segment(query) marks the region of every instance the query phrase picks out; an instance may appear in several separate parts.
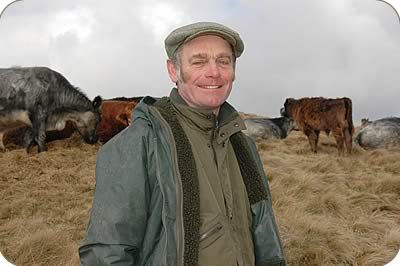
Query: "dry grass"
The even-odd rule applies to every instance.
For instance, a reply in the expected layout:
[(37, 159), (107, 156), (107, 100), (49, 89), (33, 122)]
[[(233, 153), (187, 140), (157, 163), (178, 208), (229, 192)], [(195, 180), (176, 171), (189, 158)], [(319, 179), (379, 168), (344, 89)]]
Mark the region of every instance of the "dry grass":
[[(383, 265), (392, 259), (400, 248), (400, 149), (365, 151), (356, 146), (352, 156), (338, 157), (333, 139), (322, 135), (318, 155), (311, 152), (306, 138), (300, 132), (292, 132), (287, 140), (258, 141), (257, 144), (269, 178), (273, 199), (274, 208), (289, 265)], [(0, 195), (2, 203), (0, 207), (0, 250), (7, 259), (17, 265), (79, 265), (77, 249), (84, 236), (95, 184), (94, 173), (96, 153), (99, 147), (83, 144), (79, 137), (75, 135), (69, 139), (50, 143), (49, 152), (26, 154), (24, 150), (10, 147), (11, 151), (0, 154)]]

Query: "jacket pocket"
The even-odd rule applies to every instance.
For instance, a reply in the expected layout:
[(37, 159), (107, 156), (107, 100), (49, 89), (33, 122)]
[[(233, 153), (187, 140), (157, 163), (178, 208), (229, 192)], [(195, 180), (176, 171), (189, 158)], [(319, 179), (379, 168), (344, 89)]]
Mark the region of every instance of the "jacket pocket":
[(201, 231), (200, 236), (199, 245), (200, 249), (205, 249), (219, 239), (223, 234), (223, 225), (219, 222), (217, 222), (217, 223), (208, 228), (206, 228), (202, 233)]

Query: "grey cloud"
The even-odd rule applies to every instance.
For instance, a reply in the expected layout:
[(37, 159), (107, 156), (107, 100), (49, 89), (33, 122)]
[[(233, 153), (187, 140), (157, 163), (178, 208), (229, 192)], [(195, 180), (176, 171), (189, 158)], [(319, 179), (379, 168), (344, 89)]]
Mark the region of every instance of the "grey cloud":
[[(212, 20), (227, 24), (238, 31), (245, 41), (245, 52), (238, 61), (237, 75), (230, 101), (241, 111), (276, 117), (286, 97), (320, 96), (333, 97), (349, 96), (353, 101), (354, 120), (357, 125), (362, 117), (377, 118), (393, 115), (400, 116), (397, 102), (400, 80), (400, 24), (396, 15), (385, 4), (375, 0), (282, 1), (274, 0), (233, 0), (216, 1), (206, 0), (200, 5), (195, 1), (172, 0), (168, 1), (119, 1), (118, 5), (111, 1), (95, 0), (54, 1), (46, 0), (25, 0), (15, 8), (8, 10), (0, 22), (0, 67), (8, 67), (12, 65), (46, 65), (63, 73), (73, 84), (82, 88), (92, 97), (100, 93), (105, 97), (145, 95), (161, 96), (167, 94), (173, 85), (168, 78), (165, 66), (166, 57), (161, 37), (157, 38), (152, 28), (141, 17), (142, 5), (153, 6), (161, 4), (172, 6), (166, 17), (182, 14), (180, 19), (165, 21), (164, 27), (169, 31), (178, 24), (189, 21)], [(79, 28), (53, 35), (48, 31), (55, 22), (54, 15), (61, 12), (78, 10), (83, 8), (89, 9), (95, 22), (90, 27), (90, 35), (83, 39), (78, 37)], [(81, 25), (82, 29), (88, 25)]]

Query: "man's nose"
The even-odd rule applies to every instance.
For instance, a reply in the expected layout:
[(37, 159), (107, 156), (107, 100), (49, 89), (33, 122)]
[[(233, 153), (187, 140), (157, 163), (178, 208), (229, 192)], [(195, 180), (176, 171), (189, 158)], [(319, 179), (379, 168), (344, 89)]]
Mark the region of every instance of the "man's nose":
[(207, 77), (211, 77), (215, 78), (220, 76), (220, 69), (219, 69), (217, 64), (215, 62), (211, 62), (207, 64), (206, 69), (207, 67), (206, 71), (206, 75)]

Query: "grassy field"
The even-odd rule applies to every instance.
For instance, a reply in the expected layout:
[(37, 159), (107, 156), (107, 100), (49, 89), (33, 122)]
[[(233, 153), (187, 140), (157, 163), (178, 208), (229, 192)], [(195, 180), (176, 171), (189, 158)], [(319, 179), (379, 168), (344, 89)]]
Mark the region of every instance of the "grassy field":
[[(270, 182), (274, 208), (289, 265), (383, 265), (391, 260), (397, 253), (400, 247), (400, 149), (378, 150), (366, 151), (356, 146), (352, 155), (339, 157), (332, 137), (321, 135), (318, 154), (311, 153), (307, 139), (299, 132), (292, 132), (286, 140), (261, 140), (256, 142)], [(77, 249), (84, 236), (95, 185), (94, 171), (96, 154), (100, 146), (84, 144), (77, 134), (68, 139), (49, 143), (49, 151), (40, 154), (34, 153), (28, 154), (21, 148), (9, 146), (10, 151), (0, 154), (0, 199), (0, 251), (11, 262), (17, 265), (79, 265)]]

